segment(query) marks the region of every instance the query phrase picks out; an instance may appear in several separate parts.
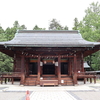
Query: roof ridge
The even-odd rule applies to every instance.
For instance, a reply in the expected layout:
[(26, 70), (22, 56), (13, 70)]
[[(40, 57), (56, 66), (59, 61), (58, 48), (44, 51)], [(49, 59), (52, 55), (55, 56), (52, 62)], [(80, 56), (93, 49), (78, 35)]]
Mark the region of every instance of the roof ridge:
[(79, 31), (77, 30), (17, 30), (16, 34), (17, 33), (35, 33), (33, 32), (37, 33), (41, 32), (46, 33), (52, 33), (50, 32), (57, 33), (62, 33), (60, 32), (65, 33), (79, 33)]

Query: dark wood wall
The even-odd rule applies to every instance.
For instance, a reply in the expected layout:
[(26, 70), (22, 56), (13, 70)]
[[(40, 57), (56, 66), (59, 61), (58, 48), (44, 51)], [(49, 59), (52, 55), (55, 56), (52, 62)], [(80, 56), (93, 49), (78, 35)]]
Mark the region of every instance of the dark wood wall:
[[(76, 54), (76, 67), (77, 73), (78, 71), (83, 72), (84, 71), (83, 62), (83, 58), (82, 54), (78, 54), (77, 56)], [(74, 63), (74, 57), (69, 57), (67, 61), (68, 65), (67, 64), (68, 68), (68, 75), (72, 75), (72, 74), (75, 70), (75, 63), (74, 65), (75, 61)], [(14, 63), (14, 72), (21, 72), (21, 57), (17, 55)], [(24, 70), (27, 75), (29, 74), (29, 68), (30, 58), (25, 58), (25, 62), (23, 63), (25, 63)], [(56, 70), (58, 69), (56, 68), (55, 68)]]

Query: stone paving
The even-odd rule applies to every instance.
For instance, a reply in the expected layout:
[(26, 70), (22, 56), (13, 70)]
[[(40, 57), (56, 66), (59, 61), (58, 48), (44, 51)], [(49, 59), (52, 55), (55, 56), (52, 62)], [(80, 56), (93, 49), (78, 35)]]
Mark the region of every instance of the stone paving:
[[(0, 92), (0, 100), (22, 100), (23, 99), (25, 95), (25, 92)], [(24, 100), (25, 100), (26, 99), (24, 99)]]
[(25, 100), (26, 96), (26, 91), (29, 90), (30, 92), (30, 100), (100, 100), (100, 83), (95, 84), (91, 83), (93, 84), (88, 84), (88, 83), (86, 84), (81, 84), (74, 86), (62, 86), (48, 87), (32, 86), (21, 86), (18, 84), (10, 85), (12, 84), (6, 84), (0, 85), (0, 100)]
[(30, 96), (31, 100), (78, 100), (76, 99), (66, 91), (37, 91), (33, 92)]
[(74, 92), (73, 91), (74, 95), (78, 96), (79, 99), (77, 100), (100, 100), (100, 91), (98, 92), (92, 92), (94, 91), (88, 92), (90, 91), (86, 92), (86, 91), (83, 92), (79, 91), (81, 92)]

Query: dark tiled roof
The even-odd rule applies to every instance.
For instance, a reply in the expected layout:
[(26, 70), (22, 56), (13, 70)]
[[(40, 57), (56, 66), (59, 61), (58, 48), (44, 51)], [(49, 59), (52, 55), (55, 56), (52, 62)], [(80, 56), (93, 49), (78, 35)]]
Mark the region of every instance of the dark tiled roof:
[(14, 38), (10, 41), (4, 42), (0, 42), (0, 45), (10, 46), (27, 47), (93, 47), (95, 45), (100, 45), (100, 41), (99, 43), (97, 42), (90, 42), (83, 39), (81, 35), (78, 31), (50, 31), (52, 30), (45, 31), (41, 31), (25, 30), (19, 30), (16, 34)]

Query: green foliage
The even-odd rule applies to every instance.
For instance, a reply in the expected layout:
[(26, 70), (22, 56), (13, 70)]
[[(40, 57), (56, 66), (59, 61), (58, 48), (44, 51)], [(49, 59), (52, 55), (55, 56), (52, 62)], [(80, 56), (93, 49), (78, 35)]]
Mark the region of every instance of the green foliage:
[(77, 18), (75, 18), (74, 21), (74, 25), (73, 30), (78, 30), (79, 23)]
[[(12, 59), (12, 58), (0, 52), (0, 72), (9, 72), (13, 70), (13, 64), (11, 63)], [(7, 41), (7, 39), (5, 33), (1, 33), (0, 36), (0, 41)]]
[(99, 41), (100, 37), (100, 5), (97, 1), (97, 3), (93, 3), (89, 5), (91, 6), (86, 9), (88, 10), (85, 10), (86, 15), (85, 16), (81, 22), (79, 23), (79, 27), (77, 28), (81, 31), (83, 38), (87, 39), (85, 40), (94, 41)]
[[(4, 31), (0, 25), (0, 41), (8, 41), (14, 38), (14, 36), (16, 32), (16, 31), (20, 29), (21, 30), (22, 29), (26, 29), (26, 26), (25, 25), (21, 25), (21, 27), (18, 22), (19, 21), (15, 21), (13, 25), (13, 27), (9, 28), (9, 27), (5, 30)], [(12, 64), (13, 60), (11, 57), (10, 57), (0, 52), (0, 72), (9, 72), (13, 71), (13, 62)]]
[(27, 29), (25, 25), (21, 25), (19, 29), (21, 30), (26, 29)]
[(0, 25), (0, 34), (4, 33), (4, 31), (2, 27)]
[[(83, 38), (89, 41), (100, 41), (100, 5), (97, 1), (97, 3), (91, 3), (90, 5), (85, 11), (86, 14), (82, 21), (80, 21), (79, 26), (78, 25), (77, 29), (80, 30), (81, 35), (82, 33)], [(91, 55), (91, 57), (88, 57), (88, 62), (89, 61), (91, 61), (91, 65), (94, 70), (100, 70), (100, 58), (99, 60), (100, 56), (100, 51), (97, 52)], [(87, 58), (85, 58), (86, 59), (87, 61)]]
[(94, 53), (92, 57), (91, 58), (92, 62), (91, 60), (91, 65), (94, 70), (100, 70), (100, 51), (99, 51), (95, 53)]
[(50, 21), (49, 30), (68, 30), (68, 27), (67, 26), (63, 27), (56, 19), (53, 19)]
[(33, 29), (34, 30), (45, 30), (45, 28), (39, 28), (38, 25), (35, 25)]
[(13, 69), (13, 63), (10, 62), (12, 62), (12, 58), (0, 52), (0, 72), (11, 72)]
[(13, 28), (14, 26), (17, 30), (20, 26), (18, 21), (15, 21), (13, 25)]
[(68, 27), (66, 25), (64, 28), (63, 26), (63, 30), (68, 30)]

